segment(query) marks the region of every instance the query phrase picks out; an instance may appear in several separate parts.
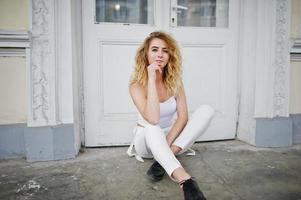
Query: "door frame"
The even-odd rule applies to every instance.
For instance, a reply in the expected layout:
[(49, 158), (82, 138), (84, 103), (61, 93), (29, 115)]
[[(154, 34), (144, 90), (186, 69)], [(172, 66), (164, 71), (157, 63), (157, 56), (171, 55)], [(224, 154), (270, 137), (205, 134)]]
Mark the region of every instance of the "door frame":
[[(164, 13), (162, 11), (162, 17), (169, 15), (170, 11), (170, 3), (172, 2), (166, 1), (162, 2), (163, 5), (162, 10), (168, 10), (168, 12)], [(160, 22), (163, 29), (169, 30), (169, 26), (170, 21), (168, 20), (167, 19), (164, 23)], [(84, 48), (88, 48), (86, 47), (85, 46), (85, 34), (83, 34), (83, 52), (85, 51)], [(236, 105), (238, 111), (239, 108), (239, 99), (238, 98)], [(236, 125), (237, 127), (238, 118), (238, 113), (237, 111), (236, 121)], [(85, 53), (83, 53), (83, 60), (85, 59)], [(158, 17), (155, 16), (154, 19), (155, 20), (158, 20)], [(84, 97), (85, 95), (85, 89), (86, 89), (84, 85)], [(237, 129), (236, 127), (235, 132), (236, 130), (235, 135), (236, 137)], [(84, 14), (82, 14), (82, 18), (84, 19)], [(83, 63), (83, 68), (85, 64), (85, 60)], [(84, 116), (86, 113), (86, 109), (84, 113), (83, 112)], [(237, 89), (239, 89), (239, 85), (237, 85)], [(239, 95), (239, 91), (235, 92)], [(85, 139), (87, 133), (85, 131)], [(239, 28), (239, 22), (238, 24), (238, 30)], [(156, 0), (154, 2), (156, 5)], [(159, 23), (156, 21), (155, 21), (155, 23)], [(85, 27), (84, 30), (87, 30)], [(238, 32), (238, 36), (239, 38), (239, 34)], [(86, 118), (85, 116), (82, 118)], [(237, 1), (238, 3), (240, 2), (238, 1)], [(239, 68), (239, 66), (236, 67)], [(239, 71), (239, 69), (236, 70)], [(82, 9), (83, 10), (83, 6)], [(83, 13), (85, 12), (81, 12)], [(239, 80), (238, 78), (237, 80)], [(156, 9), (156, 6), (155, 7)], [(84, 25), (83, 26), (84, 28)], [(239, 58), (239, 55), (238, 56)]]

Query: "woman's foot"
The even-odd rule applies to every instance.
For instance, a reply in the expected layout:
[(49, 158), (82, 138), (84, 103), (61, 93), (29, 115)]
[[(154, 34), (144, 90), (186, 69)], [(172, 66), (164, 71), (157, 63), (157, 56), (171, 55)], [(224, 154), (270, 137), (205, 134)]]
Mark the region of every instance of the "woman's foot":
[(191, 179), (185, 180), (186, 181), (180, 183), (180, 184), (182, 187), (184, 194), (184, 199), (187, 200), (206, 200), (206, 199), (203, 194), (201, 190), (200, 190), (198, 185), (197, 182), (190, 178)]
[(164, 168), (156, 161), (155, 161), (148, 170), (147, 173), (147, 174), (150, 178), (151, 180), (155, 181), (159, 181), (163, 179), (165, 172)]

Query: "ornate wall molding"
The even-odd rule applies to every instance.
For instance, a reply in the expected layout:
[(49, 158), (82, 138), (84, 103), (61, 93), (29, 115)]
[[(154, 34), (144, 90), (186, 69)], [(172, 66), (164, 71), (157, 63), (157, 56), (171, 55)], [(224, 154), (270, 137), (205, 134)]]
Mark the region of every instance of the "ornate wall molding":
[(277, 0), (276, 7), (276, 26), (275, 57), (274, 67), (275, 73), (274, 79), (273, 110), (273, 116), (289, 116), (289, 89), (290, 55), (290, 16), (291, 18), (290, 11), (290, 0)]
[(72, 18), (76, 14), (80, 15), (80, 9), (78, 13), (72, 13), (71, 8), (72, 2), (77, 5), (81, 5), (81, 1), (65, 0), (30, 0), (31, 26), (31, 40), (30, 61), (27, 66), (28, 82), (28, 126), (51, 126), (66, 123), (73, 123), (73, 65), (75, 65), (75, 58), (72, 53), (75, 46), (73, 42), (75, 32), (72, 32)]
[(256, 81), (255, 90), (255, 112), (254, 116), (257, 118), (289, 117), (289, 96), (290, 48), (290, 41), (289, 36), (290, 26), (291, 0), (264, 0), (266, 1), (257, 0), (257, 16), (256, 27), (257, 31), (256, 40), (256, 72), (255, 77)]
[(56, 103), (55, 101), (56, 97), (55, 82), (56, 77), (55, 54), (54, 50), (55, 46), (54, 35), (54, 0), (31, 0), (31, 46), (30, 61), (28, 73), (30, 83), (29, 84), (29, 99), (28, 126), (33, 126), (56, 125), (56, 120), (55, 114), (56, 112)]

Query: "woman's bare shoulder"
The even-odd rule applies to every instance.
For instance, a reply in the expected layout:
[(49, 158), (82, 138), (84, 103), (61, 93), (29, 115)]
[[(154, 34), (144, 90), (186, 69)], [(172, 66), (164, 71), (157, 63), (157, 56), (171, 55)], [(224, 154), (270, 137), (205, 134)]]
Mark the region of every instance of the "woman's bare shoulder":
[(137, 82), (133, 83), (129, 86), (129, 88), (131, 91), (135, 90), (134, 91), (138, 90), (142, 90), (143, 88), (143, 86)]
[(178, 88), (177, 91), (175, 95), (176, 97), (180, 95), (181, 95), (182, 92), (186, 92), (184, 90), (184, 85), (182, 80), (180, 80), (178, 84)]
[(130, 92), (131, 94), (134, 93), (139, 93), (144, 94), (144, 88), (140, 83), (136, 82), (134, 83), (132, 83), (129, 87)]

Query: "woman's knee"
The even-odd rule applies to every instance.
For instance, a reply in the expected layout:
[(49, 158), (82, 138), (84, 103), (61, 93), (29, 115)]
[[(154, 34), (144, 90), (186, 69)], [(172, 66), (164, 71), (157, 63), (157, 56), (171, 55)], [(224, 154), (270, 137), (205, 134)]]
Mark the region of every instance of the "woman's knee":
[(210, 120), (213, 116), (215, 111), (210, 105), (202, 105), (200, 106), (195, 110), (194, 115), (201, 116), (202, 116)]
[(162, 137), (160, 136), (164, 135), (164, 133), (162, 129), (159, 127), (161, 126), (155, 125), (150, 124), (146, 126), (145, 129), (145, 135), (146, 139), (156, 137)]
[(145, 139), (144, 141), (140, 141), (139, 143), (137, 142), (133, 145), (135, 145), (135, 150), (138, 155), (142, 157), (147, 158), (151, 156), (151, 153), (148, 151)]

